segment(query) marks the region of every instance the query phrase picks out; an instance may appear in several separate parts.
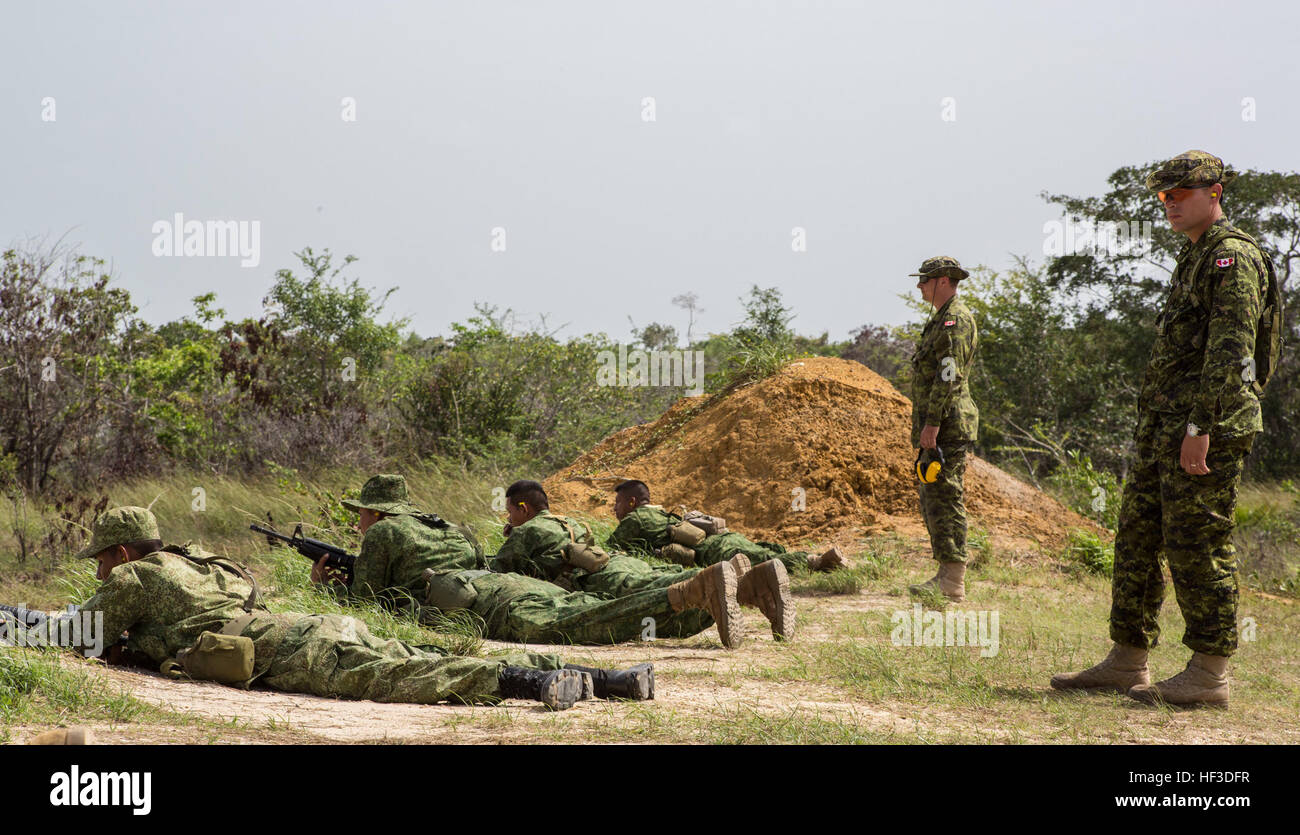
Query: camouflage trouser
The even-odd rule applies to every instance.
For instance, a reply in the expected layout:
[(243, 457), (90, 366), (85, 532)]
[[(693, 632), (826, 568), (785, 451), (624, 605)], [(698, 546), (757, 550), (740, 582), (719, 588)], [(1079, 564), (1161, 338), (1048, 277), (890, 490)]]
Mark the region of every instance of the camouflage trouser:
[(377, 638), (359, 619), (341, 615), (308, 615), (294, 618), (278, 642), (273, 660), (258, 683), (273, 689), (328, 697), (428, 704), (446, 700), (473, 702), (499, 694), (498, 675), (506, 664), (556, 670), (563, 664), (557, 655), (525, 654), (494, 660), (449, 656), (435, 650), (417, 647), (398, 640)]
[(711, 565), (729, 559), (737, 553), (744, 553), (750, 560), (751, 564), (756, 565), (771, 559), (779, 559), (788, 569), (807, 568), (808, 562), (808, 553), (788, 551), (780, 544), (768, 542), (753, 542), (739, 533), (729, 532), (707, 537), (696, 549), (696, 564), (702, 566)]
[(1178, 603), (1186, 622), (1183, 643), (1194, 651), (1229, 657), (1237, 647), (1238, 560), (1231, 541), (1240, 476), (1254, 436), (1218, 444), (1211, 438), (1207, 462), (1210, 472), (1201, 476), (1188, 475), (1180, 466), (1178, 442), (1164, 434), (1162, 442), (1151, 432), (1139, 436), (1136, 462), (1124, 487), (1115, 550), (1110, 636), (1116, 642), (1147, 649), (1156, 646), (1159, 634), (1158, 616), (1166, 589), (1160, 556), (1168, 561)]
[(549, 582), (516, 574), (483, 574), (470, 581), (477, 596), (469, 608), (485, 620), (487, 637), (498, 640), (537, 643), (609, 644), (652, 637), (686, 637), (697, 634), (713, 625), (713, 618), (705, 611), (697, 609), (673, 612), (665, 585), (610, 598), (580, 591), (568, 592)]
[(966, 562), (967, 518), (965, 505), (963, 480), (969, 444), (950, 444), (942, 446), (945, 460), (936, 481), (932, 483), (918, 482), (920, 505), (931, 543), (933, 557), (940, 562)]
[(599, 572), (584, 574), (573, 581), (579, 591), (611, 598), (621, 597), (650, 589), (665, 589), (670, 585), (688, 580), (699, 572), (697, 568), (687, 569), (674, 565), (652, 565), (635, 557), (619, 554), (611, 554), (608, 564)]

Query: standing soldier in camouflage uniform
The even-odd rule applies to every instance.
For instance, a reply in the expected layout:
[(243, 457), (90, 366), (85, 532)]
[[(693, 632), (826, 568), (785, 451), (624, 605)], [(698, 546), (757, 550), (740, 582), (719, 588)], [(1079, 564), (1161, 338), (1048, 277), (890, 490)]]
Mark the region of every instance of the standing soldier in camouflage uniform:
[[(774, 542), (755, 542), (734, 531), (708, 534), (691, 548), (680, 544), (674, 549), (671, 528), (682, 523), (683, 518), (667, 511), (662, 506), (652, 504), (648, 486), (640, 480), (626, 480), (617, 485), (614, 512), (619, 524), (606, 540), (606, 546), (635, 555), (658, 553), (661, 557), (688, 566), (707, 566), (729, 559), (738, 553), (744, 554), (753, 566), (774, 559), (781, 561), (788, 569), (805, 568), (811, 571), (830, 571), (849, 567), (849, 561), (836, 546), (819, 555), (789, 550), (784, 546)], [(669, 552), (683, 555), (680, 559)]]
[[(1057, 689), (1092, 688), (1125, 691), (1133, 698), (1152, 703), (1228, 705), (1227, 661), (1237, 646), (1238, 562), (1230, 539), (1242, 466), (1262, 423), (1259, 396), (1277, 346), (1265, 344), (1264, 367), (1256, 381), (1257, 338), (1261, 322), (1266, 323), (1265, 339), (1272, 343), (1273, 317), (1281, 314), (1271, 262), (1254, 241), (1227, 222), (1220, 207), (1224, 187), (1236, 176), (1219, 158), (1202, 151), (1189, 151), (1164, 163), (1147, 177), (1146, 186), (1159, 194), (1172, 228), (1189, 238), (1180, 251), (1139, 396), (1135, 462), (1124, 489), (1115, 548), (1110, 635), (1115, 644), (1105, 660), (1086, 671), (1054, 675), (1050, 683)], [(1184, 671), (1152, 686), (1146, 661), (1159, 636), (1158, 616), (1165, 590), (1161, 553), (1167, 560), (1186, 625), (1182, 642), (1194, 652)]]
[(539, 482), (523, 480), (511, 484), (506, 493), (508, 515), (507, 538), (499, 553), (489, 560), (493, 570), (519, 573), (592, 594), (616, 598), (649, 590), (667, 589), (670, 600), (678, 600), (690, 583), (720, 583), (728, 589), (728, 617), (725, 621), (715, 613), (723, 645), (730, 647), (738, 645), (743, 628), (738, 607), (742, 605), (757, 607), (770, 622), (773, 636), (779, 639), (792, 638), (795, 624), (795, 609), (786, 570), (779, 560), (770, 560), (753, 568), (743, 553), (702, 569), (683, 569), (677, 566), (652, 566), (640, 559), (619, 553), (609, 554), (598, 548), (594, 549), (608, 560), (603, 566), (577, 566), (570, 556), (574, 543), (593, 549), (596, 543), (589, 529), (579, 521), (550, 513), (546, 492)]
[[(97, 559), (101, 586), (75, 616), (102, 616), (102, 636), (128, 633), (127, 650), (174, 669), (177, 659), (189, 664), (204, 645), (224, 636), (227, 648), (241, 639), (251, 651), (251, 677), (242, 681), (220, 680), (247, 686), (255, 681), (276, 690), (331, 697), (428, 704), (443, 701), (475, 702), (502, 697), (537, 699), (555, 708), (566, 708), (583, 695), (584, 676), (581, 671), (564, 669), (559, 657), (524, 653), (496, 661), (447, 656), (443, 650), (375, 637), (362, 621), (347, 616), (271, 613), (261, 601), (254, 579), (242, 566), (220, 557), (198, 557), (179, 546), (163, 546), (154, 514), (141, 507), (120, 507), (104, 512), (93, 527), (91, 543), (76, 556)], [(94, 647), (84, 638), (80, 650)]]
[(978, 344), (978, 333), (974, 317), (957, 295), (957, 283), (970, 275), (953, 257), (941, 256), (925, 260), (916, 276), (923, 299), (937, 309), (924, 328), (912, 359), (912, 421), (911, 442), (925, 461), (942, 456), (941, 467), (933, 482), (920, 481), (918, 489), (921, 509), (931, 542), (933, 558), (939, 562), (938, 573), (926, 582), (908, 587), (913, 594), (937, 590), (950, 600), (961, 603), (965, 598), (965, 586), (967, 522), (963, 481), (967, 455), (976, 440), (978, 428), (978, 410), (970, 394), (968, 381)]

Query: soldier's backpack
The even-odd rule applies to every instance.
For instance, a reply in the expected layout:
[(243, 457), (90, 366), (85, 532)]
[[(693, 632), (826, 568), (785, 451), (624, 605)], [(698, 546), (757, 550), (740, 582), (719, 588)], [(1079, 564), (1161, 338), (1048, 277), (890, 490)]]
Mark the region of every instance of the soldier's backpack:
[(702, 530), (707, 535), (727, 534), (728, 530), (725, 520), (721, 517), (712, 516), (696, 510), (687, 511), (684, 505), (682, 508), (683, 512), (682, 516), (683, 520)]
[[(1267, 286), (1262, 302), (1261, 316), (1258, 322), (1253, 358), (1253, 377), (1249, 380), (1256, 395), (1261, 395), (1268, 381), (1279, 364), (1282, 345), (1283, 321), (1283, 304), (1275, 266), (1267, 251), (1251, 236), (1239, 230), (1231, 230), (1223, 237), (1244, 240), (1255, 246), (1263, 258), (1267, 276)], [(1212, 247), (1196, 264), (1192, 276), (1199, 275), (1201, 269), (1214, 252)], [(1208, 330), (1209, 324), (1207, 319), (1207, 332), (1202, 341), (1203, 346), (1208, 340)], [(1200, 307), (1200, 299), (1195, 300)]]

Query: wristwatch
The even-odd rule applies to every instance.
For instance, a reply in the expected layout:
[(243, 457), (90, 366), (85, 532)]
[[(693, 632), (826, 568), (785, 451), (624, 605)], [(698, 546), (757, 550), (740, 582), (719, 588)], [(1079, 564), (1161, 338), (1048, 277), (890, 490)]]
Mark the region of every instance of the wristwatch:
[(1188, 437), (1196, 437), (1202, 434), (1202, 430), (1193, 423), (1189, 422), (1186, 431)]

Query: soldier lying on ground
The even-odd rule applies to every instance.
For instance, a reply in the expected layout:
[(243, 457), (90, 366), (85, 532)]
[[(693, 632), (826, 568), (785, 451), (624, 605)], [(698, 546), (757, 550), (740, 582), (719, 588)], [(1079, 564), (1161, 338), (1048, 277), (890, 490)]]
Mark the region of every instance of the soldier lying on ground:
[[(269, 612), (262, 601), (253, 577), (241, 566), (225, 558), (191, 553), (181, 546), (163, 546), (155, 516), (143, 507), (120, 507), (105, 512), (95, 523), (90, 544), (76, 557), (98, 559), (97, 577), (104, 585), (80, 608), (79, 617), (102, 613), (102, 635), (127, 634), (127, 649), (170, 671), (221, 670), (209, 677), (246, 686), (254, 682), (276, 690), (323, 696), (426, 704), (447, 701), (470, 703), (524, 697), (561, 710), (584, 696), (585, 677), (580, 669), (567, 668), (555, 655), (520, 654), (497, 660), (448, 656), (442, 649), (375, 637), (361, 620), (345, 616)], [(247, 680), (232, 680), (229, 673), (243, 662)], [(83, 637), (82, 651), (93, 646)]]
[[(597, 547), (589, 528), (579, 521), (550, 513), (547, 495), (539, 482), (522, 480), (511, 485), (506, 492), (508, 518), (507, 538), (499, 553), (488, 561), (494, 571), (508, 571), (546, 580), (560, 586), (602, 596), (617, 597), (649, 590), (666, 589), (670, 601), (681, 601), (684, 589), (701, 578), (718, 575), (734, 588), (734, 604), (757, 607), (770, 622), (774, 636), (781, 639), (794, 636), (795, 610), (785, 566), (774, 560), (751, 569), (751, 563), (743, 554), (701, 569), (685, 569), (675, 566), (652, 566), (640, 559), (617, 552), (610, 554)], [(724, 645), (733, 646), (739, 642), (739, 617), (728, 626), (718, 623)]]
[(689, 546), (673, 538), (674, 528), (692, 529), (690, 524), (682, 528), (683, 518), (651, 503), (649, 487), (639, 479), (621, 482), (615, 489), (615, 514), (620, 523), (605, 541), (608, 547), (634, 553), (655, 553), (666, 559), (688, 566), (707, 566), (729, 559), (737, 553), (745, 555), (754, 566), (777, 559), (788, 569), (803, 567), (816, 571), (827, 571), (847, 567), (849, 562), (837, 547), (832, 547), (820, 555), (788, 550), (778, 543), (752, 541), (738, 533), (730, 531), (704, 535), (696, 544)]
[[(701, 632), (718, 622), (724, 645), (732, 646), (741, 636), (734, 566), (707, 573), (698, 572), (676, 579), (677, 586), (631, 589), (609, 596), (566, 590), (542, 579), (474, 567), (483, 563), (473, 544), (454, 528), (431, 529), (425, 520), (432, 518), (409, 503), (404, 477), (382, 474), (367, 481), (358, 500), (344, 503), (361, 514), (362, 545), (353, 569), (351, 588), (342, 574), (326, 568), (324, 558), (313, 569), (312, 582), (330, 583), (339, 595), (383, 602), (398, 608), (410, 608), (413, 602), (420, 618), (458, 610), (472, 611), (485, 622), (485, 638), (532, 643), (608, 644), (653, 637), (687, 637)], [(652, 672), (635, 668), (627, 676), (611, 679), (612, 695), (643, 699), (653, 688)]]

